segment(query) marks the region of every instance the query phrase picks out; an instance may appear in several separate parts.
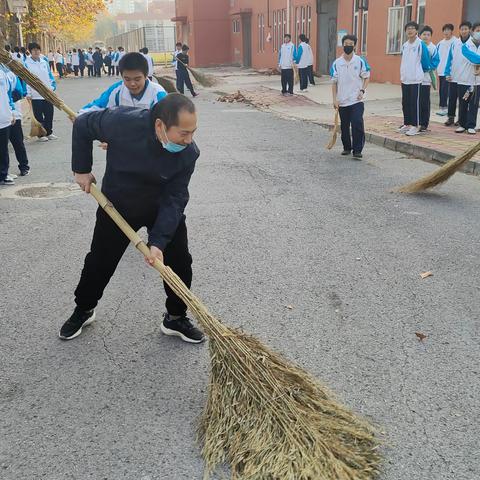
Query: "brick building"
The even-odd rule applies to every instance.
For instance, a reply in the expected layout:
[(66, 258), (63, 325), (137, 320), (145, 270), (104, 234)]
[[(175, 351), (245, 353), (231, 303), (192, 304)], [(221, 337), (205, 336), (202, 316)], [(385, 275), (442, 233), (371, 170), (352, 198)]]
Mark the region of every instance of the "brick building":
[(372, 68), (374, 81), (399, 83), (400, 47), (404, 40), (403, 27), (408, 20), (415, 20), (422, 24), (429, 24), (434, 30), (434, 41), (441, 40), (441, 26), (446, 23), (453, 23), (457, 27), (461, 20), (480, 21), (480, 0), (176, 0), (176, 16), (173, 20), (177, 23), (177, 38), (191, 47), (192, 65), (207, 66), (226, 64), (236, 64), (260, 69), (276, 67), (279, 47), (286, 32), (291, 33), (295, 40), (300, 33), (306, 33), (315, 52), (315, 68), (318, 73), (327, 74), (333, 60), (339, 52), (339, 40), (345, 33), (354, 33), (359, 37), (358, 52), (367, 55)]

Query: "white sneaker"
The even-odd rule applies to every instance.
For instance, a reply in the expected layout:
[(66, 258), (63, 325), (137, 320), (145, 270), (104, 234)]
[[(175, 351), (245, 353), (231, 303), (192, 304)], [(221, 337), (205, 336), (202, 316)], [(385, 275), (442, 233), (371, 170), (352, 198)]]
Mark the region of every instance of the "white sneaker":
[(472, 128), (470, 128), (466, 131), (468, 131), (468, 134), (476, 134), (476, 130)]
[(58, 140), (59, 137), (53, 134), (51, 134), (47, 136), (48, 140)]
[(408, 136), (414, 136), (419, 134), (419, 130), (418, 127), (416, 127), (412, 126), (409, 130), (404, 133)]
[(405, 133), (409, 130), (410, 130), (411, 127), (406, 125), (404, 125), (400, 127), (397, 131), (400, 133)]
[(446, 116), (448, 114), (448, 110), (447, 109), (443, 109), (441, 110), (437, 112), (436, 111), (436, 115), (441, 116)]
[(7, 174), (6, 178), (9, 179), (13, 180), (18, 178), (18, 176), (14, 174)]
[(46, 137), (38, 137), (38, 140), (36, 141), (41, 142), (48, 142), (48, 138)]
[(455, 133), (461, 133), (465, 132), (465, 128), (461, 127), (458, 127), (455, 131)]

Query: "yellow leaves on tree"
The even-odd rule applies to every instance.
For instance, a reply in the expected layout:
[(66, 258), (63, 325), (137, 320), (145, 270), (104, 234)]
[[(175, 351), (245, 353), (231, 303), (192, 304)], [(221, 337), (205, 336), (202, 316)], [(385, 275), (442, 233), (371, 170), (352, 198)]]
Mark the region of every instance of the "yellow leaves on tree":
[(54, 34), (65, 39), (77, 41), (89, 38), (92, 34), (97, 14), (105, 9), (105, 0), (29, 0), (29, 13), (25, 20), (25, 28), (27, 33), (39, 33), (43, 31)]

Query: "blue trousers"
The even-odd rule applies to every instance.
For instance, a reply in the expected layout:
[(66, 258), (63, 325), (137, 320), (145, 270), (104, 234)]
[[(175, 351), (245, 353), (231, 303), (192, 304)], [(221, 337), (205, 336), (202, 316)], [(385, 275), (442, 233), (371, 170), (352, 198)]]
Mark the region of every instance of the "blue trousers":
[(341, 122), (341, 135), (344, 151), (352, 151), (353, 146), (353, 153), (361, 153), (365, 143), (365, 136), (363, 115), (364, 113), (364, 102), (360, 102), (353, 105), (345, 107), (339, 107), (339, 111)]

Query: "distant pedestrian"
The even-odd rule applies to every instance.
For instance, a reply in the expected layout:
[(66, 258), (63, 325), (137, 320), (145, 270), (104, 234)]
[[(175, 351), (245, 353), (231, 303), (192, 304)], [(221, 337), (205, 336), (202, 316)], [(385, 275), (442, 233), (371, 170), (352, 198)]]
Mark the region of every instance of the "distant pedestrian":
[(77, 51), (78, 50), (74, 48), (72, 51), (72, 66), (75, 78), (76, 77), (78, 77), (79, 73), (79, 55)]
[(420, 132), (426, 132), (430, 123), (431, 107), (431, 96), (432, 76), (436, 81), (435, 72), (440, 60), (437, 48), (430, 39), (432, 39), (433, 31), (430, 26), (426, 25), (422, 29), (420, 33), (420, 38), (428, 48), (430, 65), (429, 71), (425, 72), (421, 87), (420, 88), (420, 119), (419, 117)]
[(80, 76), (83, 77), (84, 77), (84, 72), (86, 65), (85, 57), (85, 53), (83, 49), (79, 49), (78, 51), (79, 63), (79, 68)]
[(20, 62), (23, 62), (23, 56), (20, 51), (20, 49), (17, 45), (15, 48), (14, 46), (14, 50), (13, 57), (11, 57)]
[(361, 160), (365, 141), (364, 122), (363, 118), (364, 110), (364, 100), (370, 76), (370, 67), (365, 58), (358, 56), (354, 53), (357, 42), (357, 37), (353, 35), (347, 35), (342, 38), (343, 52), (342, 56), (335, 60), (331, 68), (333, 107), (339, 111), (341, 126), (343, 150), (342, 155), (349, 155), (353, 152), (353, 157)]
[(300, 92), (308, 92), (309, 76), (309, 67), (313, 62), (313, 56), (311, 48), (306, 42), (307, 38), (303, 33), (299, 37), (299, 42), (300, 42), (295, 54), (295, 63), (297, 64), (299, 73), (300, 81)]
[(56, 67), (57, 73), (61, 79), (64, 75), (64, 57), (59, 48), (54, 55), (54, 59)]
[(172, 55), (172, 63), (174, 67), (176, 76), (176, 87), (179, 92), (179, 87), (181, 78), (181, 74), (179, 73), (178, 66), (177, 55), (181, 53), (182, 51), (182, 45), (184, 45), (180, 42), (176, 42), (175, 50)]
[(445, 74), (445, 70), (452, 43), (458, 39), (453, 34), (454, 28), (453, 24), (445, 24), (442, 30), (444, 37), (437, 45), (440, 61), (437, 71), (439, 79), (439, 94), (440, 98), (439, 105), (440, 110), (436, 114), (442, 116), (448, 115), (448, 108), (449, 88), (450, 84), (447, 80)]
[(22, 54), (23, 58), (24, 62), (28, 56), (28, 53), (25, 47), (20, 47), (20, 53)]
[(144, 47), (139, 51), (143, 54), (147, 61), (148, 65), (148, 76), (149, 80), (153, 80), (154, 66), (153, 58), (151, 56), (147, 47)]
[(424, 73), (430, 70), (430, 56), (426, 44), (422, 42), (418, 36), (418, 31), (419, 25), (415, 22), (408, 22), (404, 28), (408, 40), (402, 45), (402, 57), (400, 70), (402, 87), (402, 105), (404, 121), (398, 131), (409, 136), (419, 135), (420, 107), (420, 88), (424, 79)]
[(450, 50), (445, 71), (446, 80), (450, 83), (448, 106), (448, 118), (444, 125), (446, 126), (459, 125), (455, 122), (455, 118), (457, 109), (457, 104), (459, 100), (458, 93), (459, 89), (458, 84), (459, 77), (461, 73), (460, 69), (463, 63), (462, 52), (462, 46), (470, 39), (471, 33), (472, 25), (469, 21), (464, 21), (460, 24), (459, 31), (459, 38), (453, 41)]
[(120, 76), (120, 72), (119, 67), (120, 61), (125, 54), (125, 51), (123, 47), (119, 45), (116, 58), (117, 67), (116, 65), (116, 75), (119, 76)]
[[(46, 129), (47, 136), (38, 138), (39, 141), (45, 142), (49, 140), (56, 140), (58, 137), (52, 133), (53, 125), (54, 109), (53, 105), (42, 97), (38, 92), (27, 84), (27, 98), (31, 100), (34, 116), (42, 125)], [(34, 74), (44, 83), (46, 87), (52, 90), (56, 90), (56, 83), (47, 61), (41, 55), (41, 46), (37, 43), (31, 42), (28, 47), (31, 54), (25, 63), (26, 68)]]
[(295, 48), (294, 44), (291, 41), (291, 35), (287, 33), (284, 37), (284, 42), (280, 48), (279, 57), (279, 67), (281, 71), (282, 95), (293, 95), (294, 85), (294, 70)]
[(51, 49), (48, 53), (47, 57), (48, 59), (49, 65), (52, 71), (56, 70), (55, 69), (54, 53)]
[(310, 48), (311, 54), (309, 63), (308, 68), (308, 77), (310, 85), (315, 86), (314, 71), (313, 69), (314, 59), (313, 51), (308, 38), (307, 37), (306, 42)]
[(195, 91), (193, 85), (191, 81), (187, 67), (189, 64), (189, 54), (188, 56), (189, 48), (187, 45), (183, 45), (181, 53), (178, 53), (176, 57), (178, 63), (177, 68), (178, 66), (177, 75), (181, 78), (177, 83), (177, 88), (180, 93), (184, 94), (184, 90), (185, 84), (188, 89), (193, 97), (199, 96)]
[(93, 51), (92, 47), (89, 47), (89, 48), (85, 55), (86, 60), (87, 72), (88, 77), (93, 77), (94, 75), (94, 68), (93, 55)]
[(70, 49), (67, 53), (66, 57), (66, 63), (65, 76), (71, 73), (72, 73), (73, 69), (72, 68), (72, 52)]
[(94, 64), (94, 76), (97, 77), (101, 77), (101, 73), (103, 65), (103, 56), (101, 52), (99, 47), (95, 47), (95, 51), (92, 55), (92, 59)]
[(0, 185), (14, 185), (14, 179), (8, 175), (9, 167), (9, 158), (8, 145), (11, 125), (13, 125), (15, 121), (14, 112), (14, 106), (11, 95), (10, 84), (6, 72), (2, 69), (0, 69)]
[(114, 53), (112, 47), (108, 47), (108, 51), (104, 58), (104, 64), (107, 68), (107, 74), (109, 77), (114, 75), (114, 68), (116, 68), (112, 65), (113, 59), (113, 55)]

